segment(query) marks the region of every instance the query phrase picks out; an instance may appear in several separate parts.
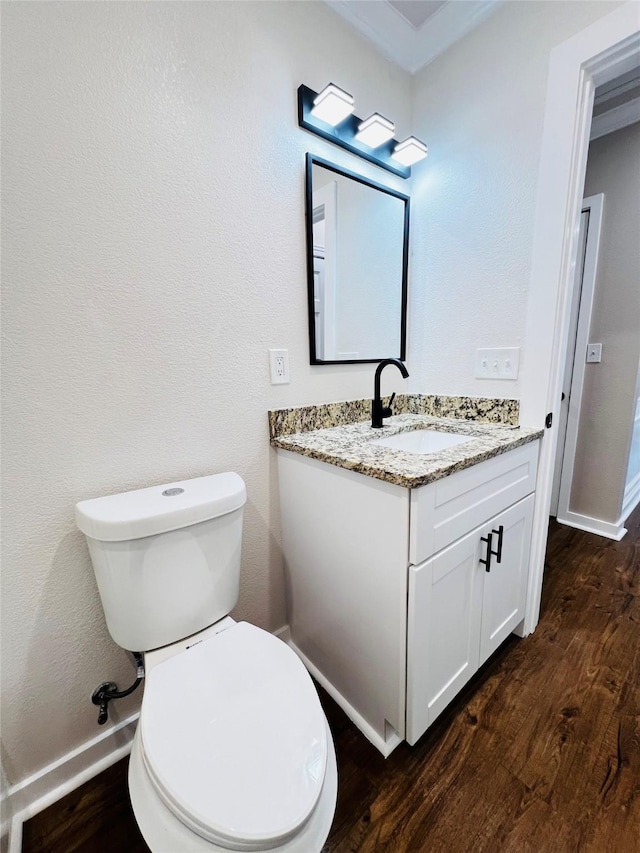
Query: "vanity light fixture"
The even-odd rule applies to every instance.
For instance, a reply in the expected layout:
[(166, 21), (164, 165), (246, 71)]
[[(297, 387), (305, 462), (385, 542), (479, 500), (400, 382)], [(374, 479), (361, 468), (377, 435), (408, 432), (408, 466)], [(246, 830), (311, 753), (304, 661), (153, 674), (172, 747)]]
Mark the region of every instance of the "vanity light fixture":
[(353, 97), (332, 82), (319, 93), (302, 84), (298, 89), (298, 126), (402, 178), (408, 178), (412, 175), (410, 165), (425, 157), (427, 152), (426, 145), (412, 136), (399, 144), (393, 137), (395, 126), (393, 122), (376, 112), (364, 120), (353, 113), (354, 105)]
[(334, 127), (342, 122), (353, 113), (354, 105), (354, 100), (352, 96), (334, 84), (330, 83), (314, 98), (311, 114)]
[(395, 131), (395, 124), (378, 113), (374, 113), (359, 125), (356, 139), (372, 148), (376, 148), (393, 138)]
[(408, 167), (423, 159), (427, 156), (427, 146), (415, 137), (410, 137), (396, 145), (391, 156), (395, 160)]

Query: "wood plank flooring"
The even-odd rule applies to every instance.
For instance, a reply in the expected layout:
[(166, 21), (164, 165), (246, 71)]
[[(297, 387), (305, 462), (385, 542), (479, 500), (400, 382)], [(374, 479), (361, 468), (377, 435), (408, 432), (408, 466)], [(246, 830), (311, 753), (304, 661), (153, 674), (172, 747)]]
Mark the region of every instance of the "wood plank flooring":
[[(326, 695), (322, 697), (335, 739), (339, 765), (339, 797), (334, 823), (323, 853), (596, 853), (640, 853), (640, 507), (628, 521), (629, 534), (619, 543), (551, 523), (540, 625), (534, 635), (525, 639), (510, 638), (413, 749), (404, 743), (385, 761)], [(147, 851), (130, 811), (126, 786), (126, 762), (121, 762), (24, 825), (24, 853), (114, 853)]]

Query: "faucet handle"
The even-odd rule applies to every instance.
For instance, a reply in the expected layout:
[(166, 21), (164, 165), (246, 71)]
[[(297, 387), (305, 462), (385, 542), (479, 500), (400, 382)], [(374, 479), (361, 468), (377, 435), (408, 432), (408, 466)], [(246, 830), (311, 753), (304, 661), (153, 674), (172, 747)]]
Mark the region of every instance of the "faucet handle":
[(396, 394), (397, 393), (393, 392), (390, 398), (388, 407), (383, 407), (382, 414), (383, 417), (388, 417), (392, 415), (392, 405)]

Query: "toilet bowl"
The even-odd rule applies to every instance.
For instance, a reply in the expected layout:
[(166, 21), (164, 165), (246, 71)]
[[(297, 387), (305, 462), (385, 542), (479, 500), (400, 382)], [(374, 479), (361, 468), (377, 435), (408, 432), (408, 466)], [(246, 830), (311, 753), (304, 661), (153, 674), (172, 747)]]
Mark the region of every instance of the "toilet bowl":
[(148, 654), (145, 663), (147, 683), (129, 767), (129, 784), (132, 806), (142, 834), (152, 851), (281, 851), (285, 853), (308, 853), (321, 850), (330, 828), (337, 794), (337, 771), (332, 738), (312, 680), (296, 655), (280, 640), (250, 624), (228, 619), (181, 644), (169, 658), (170, 649)]
[(114, 640), (127, 649), (144, 653), (145, 689), (129, 766), (129, 785), (132, 807), (143, 836), (153, 853), (189, 853), (199, 851), (273, 851), (277, 853), (319, 853), (329, 833), (337, 797), (337, 767), (331, 734), (312, 679), (296, 654), (280, 639), (246, 622), (236, 622), (227, 615), (237, 602), (243, 507), (247, 497), (243, 480), (236, 474), (229, 472), (82, 502), (76, 505), (76, 520), (87, 539), (107, 623)]

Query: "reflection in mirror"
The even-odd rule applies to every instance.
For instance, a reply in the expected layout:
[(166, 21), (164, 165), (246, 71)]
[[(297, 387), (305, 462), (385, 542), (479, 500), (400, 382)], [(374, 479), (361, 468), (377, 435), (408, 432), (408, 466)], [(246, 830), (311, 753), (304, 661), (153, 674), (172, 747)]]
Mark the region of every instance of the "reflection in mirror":
[(405, 359), (409, 207), (408, 197), (308, 154), (306, 180), (307, 258), (309, 303), (309, 327), (312, 364), (329, 363), (374, 362), (389, 357)]

